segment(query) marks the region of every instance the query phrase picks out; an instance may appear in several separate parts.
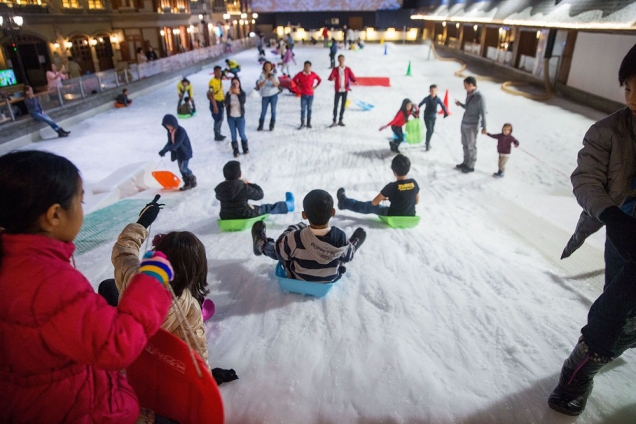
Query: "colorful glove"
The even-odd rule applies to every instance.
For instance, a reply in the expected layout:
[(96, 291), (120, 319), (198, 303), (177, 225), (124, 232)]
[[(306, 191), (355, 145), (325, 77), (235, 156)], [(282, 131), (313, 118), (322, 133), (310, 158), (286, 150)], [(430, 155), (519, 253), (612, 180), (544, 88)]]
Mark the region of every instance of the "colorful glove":
[(145, 274), (156, 279), (162, 284), (167, 287), (169, 282), (173, 280), (174, 272), (170, 263), (162, 252), (157, 252), (149, 251), (145, 253), (139, 269), (139, 273)]

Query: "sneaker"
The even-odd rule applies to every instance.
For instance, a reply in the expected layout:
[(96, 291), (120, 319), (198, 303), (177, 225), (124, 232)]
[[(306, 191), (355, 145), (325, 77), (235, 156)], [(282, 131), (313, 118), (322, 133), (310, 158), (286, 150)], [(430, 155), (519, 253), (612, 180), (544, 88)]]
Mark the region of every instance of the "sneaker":
[(503, 172), (499, 170), (498, 172), (494, 173), (493, 172), (493, 177), (495, 177), (500, 178), (504, 176)]
[(344, 188), (339, 188), (337, 191), (337, 197), (338, 203), (337, 205), (339, 210), (343, 210), (344, 208), (344, 200), (346, 199), (345, 190)]
[(338, 123), (338, 126), (344, 127), (345, 125), (341, 119)]
[(253, 251), (256, 256), (261, 256), (264, 245), (267, 240), (266, 231), (266, 224), (262, 221), (258, 221), (253, 224), (251, 232), (252, 232), (253, 246)]
[(360, 227), (354, 231), (354, 232), (349, 240), (351, 244), (353, 244), (357, 251), (364, 242), (366, 238), (366, 233), (364, 229)]
[(333, 128), (333, 127), (337, 126), (337, 125), (336, 121), (332, 121), (334, 122), (329, 126), (329, 128)]
[(464, 173), (469, 173), (474, 172), (474, 168), (468, 167), (469, 166), (465, 166), (460, 170)]
[(289, 212), (293, 212), (295, 209), (295, 200), (293, 194), (290, 192), (286, 192), (285, 195), (286, 199), (285, 202), (287, 206), (287, 211)]

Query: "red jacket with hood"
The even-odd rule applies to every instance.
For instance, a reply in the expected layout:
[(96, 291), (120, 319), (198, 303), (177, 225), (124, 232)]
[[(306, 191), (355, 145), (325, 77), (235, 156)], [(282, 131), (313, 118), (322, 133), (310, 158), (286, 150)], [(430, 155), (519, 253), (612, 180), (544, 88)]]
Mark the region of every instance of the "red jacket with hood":
[(121, 298), (118, 308), (110, 307), (103, 298), (95, 292), (84, 276), (70, 265), (69, 260), (74, 250), (74, 245), (39, 235), (18, 235), (0, 234), (0, 388), (0, 423), (135, 423), (140, 412), (136, 395), (120, 371), (132, 363), (145, 347), (149, 337), (159, 329), (171, 305), (171, 296), (156, 279), (142, 274), (137, 275)]

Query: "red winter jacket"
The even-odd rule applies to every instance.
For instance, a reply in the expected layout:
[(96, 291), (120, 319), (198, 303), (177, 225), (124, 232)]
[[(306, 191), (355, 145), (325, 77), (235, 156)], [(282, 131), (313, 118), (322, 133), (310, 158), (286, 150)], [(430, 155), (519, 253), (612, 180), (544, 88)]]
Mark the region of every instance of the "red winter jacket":
[(118, 308), (110, 307), (82, 275), (70, 265), (69, 260), (75, 245), (39, 235), (13, 235), (1, 234), (0, 239), (0, 355), (0, 423), (135, 423), (139, 414), (138, 398), (120, 371), (132, 363), (144, 348), (149, 337), (159, 329), (171, 304), (171, 296), (154, 278), (144, 275), (136, 276), (121, 298)]
[[(350, 91), (350, 82), (357, 82), (355, 77), (353, 73), (349, 67), (345, 67), (344, 71), (345, 87), (345, 91)], [(339, 66), (336, 66), (332, 71), (328, 79), (330, 81), (335, 80), (335, 91), (338, 92), (340, 91), (340, 83)]]
[[(314, 90), (321, 82), (321, 78), (315, 73), (313, 71), (306, 75), (303, 70), (295, 76), (292, 81), (297, 84), (299, 88), (302, 95), (314, 95)], [(319, 83), (314, 87), (313, 85), (315, 80)]]
[[(407, 121), (408, 118), (404, 116), (404, 113), (400, 110), (399, 110), (393, 120), (386, 125), (387, 127), (390, 126), (398, 126), (400, 127), (405, 125)], [(410, 114), (408, 115), (411, 116), (418, 117), (418, 110), (414, 105), (413, 107)]]

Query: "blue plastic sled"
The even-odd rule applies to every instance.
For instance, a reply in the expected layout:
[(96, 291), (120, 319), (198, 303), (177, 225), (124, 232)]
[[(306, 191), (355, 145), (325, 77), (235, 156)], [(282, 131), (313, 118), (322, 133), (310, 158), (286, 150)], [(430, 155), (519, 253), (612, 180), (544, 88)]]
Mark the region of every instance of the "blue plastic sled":
[(372, 104), (360, 101), (357, 101), (354, 103), (365, 111), (368, 111), (374, 108), (374, 105)]
[(277, 262), (275, 273), (282, 291), (296, 293), (318, 297), (323, 297), (328, 293), (335, 284), (335, 282), (326, 284), (303, 281), (287, 278), (284, 268), (281, 262)]

